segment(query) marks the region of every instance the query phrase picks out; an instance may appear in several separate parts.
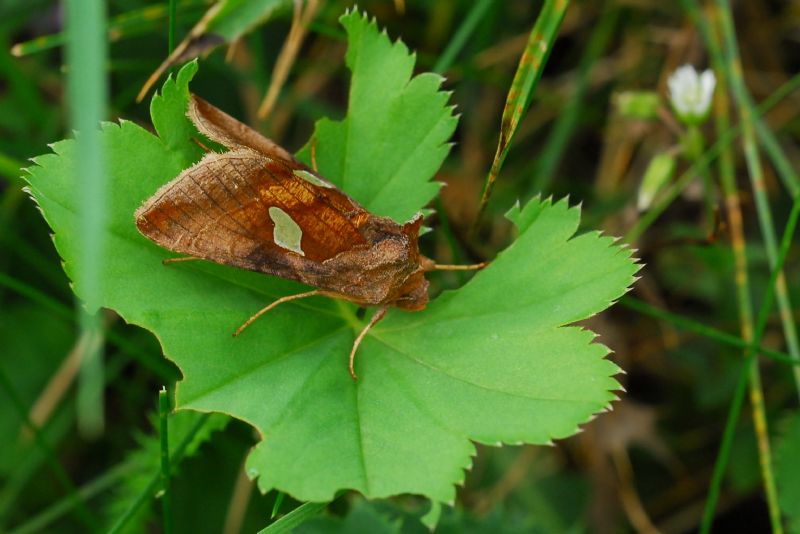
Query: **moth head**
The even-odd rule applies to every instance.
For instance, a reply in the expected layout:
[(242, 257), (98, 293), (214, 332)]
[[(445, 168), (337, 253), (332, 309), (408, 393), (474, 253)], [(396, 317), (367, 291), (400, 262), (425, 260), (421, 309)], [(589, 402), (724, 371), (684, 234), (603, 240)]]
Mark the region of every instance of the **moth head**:
[(417, 213), (413, 218), (402, 226), (402, 233), (406, 238), (408, 245), (407, 251), (409, 264), (416, 266), (416, 270), (406, 279), (398, 292), (399, 296), (396, 302), (397, 307), (411, 311), (422, 310), (428, 303), (428, 288), (429, 284), (424, 275), (424, 267), (419, 263), (428, 259), (419, 254), (419, 248), (418, 243), (419, 231), (423, 221), (422, 213)]
[(400, 295), (395, 302), (397, 307), (408, 311), (418, 311), (425, 308), (429, 300), (428, 293), (429, 282), (424, 278), (424, 272), (420, 270), (414, 274), (407, 278), (400, 291)]

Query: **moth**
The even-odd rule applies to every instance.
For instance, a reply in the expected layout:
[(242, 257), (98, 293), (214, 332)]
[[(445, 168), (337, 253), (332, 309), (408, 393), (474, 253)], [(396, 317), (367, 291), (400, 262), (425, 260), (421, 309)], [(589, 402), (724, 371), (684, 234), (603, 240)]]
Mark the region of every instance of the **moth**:
[(282, 303), (312, 296), (323, 296), (350, 301), (363, 307), (378, 306), (377, 310), (355, 340), (349, 358), (348, 369), (352, 378), (357, 379), (354, 367), (355, 354), (366, 333), (384, 317), (391, 306), (410, 311), (423, 310), (428, 302), (428, 283), (424, 273), (437, 269), (478, 269), (485, 265), (439, 265), (419, 253), (418, 236), (423, 216), (419, 214), (404, 224), (373, 214), (280, 146), (199, 97), (191, 95), (187, 114), (200, 133), (229, 150), (223, 153), (208, 151), (200, 161), (163, 186), (135, 212), (136, 226), (143, 235), (162, 247), (187, 256), (164, 261), (169, 262), (201, 259), (301, 282), (317, 289), (280, 298), (261, 309), (244, 322), (232, 335), (237, 336), (257, 318)]

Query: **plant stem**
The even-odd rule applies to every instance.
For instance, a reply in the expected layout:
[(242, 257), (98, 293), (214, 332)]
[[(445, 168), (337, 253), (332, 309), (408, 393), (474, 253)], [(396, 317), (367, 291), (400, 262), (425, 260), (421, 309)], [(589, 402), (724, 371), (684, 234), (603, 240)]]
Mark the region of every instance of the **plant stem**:
[[(723, 30), (723, 35), (728, 51), (727, 56), (713, 36), (708, 24), (694, 4), (690, 6), (690, 12), (714, 57), (727, 59), (716, 63), (717, 70), (724, 71), (736, 96), (741, 118), (745, 148), (745, 156), (755, 200), (760, 227), (765, 240), (765, 246), (770, 267), (774, 269), (778, 253), (773, 219), (766, 194), (766, 187), (755, 141), (755, 130), (760, 129), (768, 132), (766, 124), (758, 120), (752, 102), (741, 75), (741, 67), (731, 20), (725, 23), (725, 9), (715, 11)], [(800, 343), (794, 321), (791, 303), (784, 274), (781, 270), (778, 274), (776, 289), (781, 320), (789, 353), (800, 362)], [(786, 160), (776, 142), (772, 148), (773, 158), (786, 177), (787, 186), (794, 197), (798, 195), (797, 179), (796, 174)], [(800, 369), (794, 369), (796, 391), (800, 397)], [(775, 141), (770, 135), (763, 134), (762, 138), (767, 139), (767, 143)]]
[[(745, 363), (729, 411), (724, 434), (716, 460), (710, 485), (709, 494), (704, 510), (701, 526), (701, 534), (706, 534), (710, 533), (713, 520), (723, 478), (728, 462), (734, 434), (735, 426), (740, 414), (745, 388), (743, 379), (745, 370), (753, 366), (755, 352), (752, 348), (745, 351)], [(759, 345), (765, 331), (773, 301), (775, 286), (778, 274), (786, 259), (800, 215), (800, 196), (794, 202), (782, 239), (780, 254), (778, 259), (777, 268), (772, 271), (770, 281), (766, 286), (758, 316), (754, 339), (755, 346)]]
[(463, 48), (483, 17), (487, 10), (492, 4), (494, 0), (479, 0), (474, 2), (470, 11), (452, 38), (432, 69), (432, 71), (443, 75), (450, 67), (458, 54)]
[(656, 308), (645, 302), (626, 295), (620, 302), (621, 305), (641, 313), (666, 322), (678, 327), (730, 346), (757, 352), (776, 361), (794, 366), (800, 366), (800, 362), (798, 362), (788, 354), (768, 349), (762, 346), (749, 345), (740, 338), (694, 320)]
[(162, 503), (162, 518), (163, 532), (166, 534), (172, 534), (173, 530), (171, 498), (170, 477), (171, 472), (170, 465), (168, 422), (168, 418), (170, 411), (170, 403), (166, 388), (162, 387), (158, 395), (159, 422), (160, 436), (161, 478), (161, 489), (163, 493), (161, 497)]
[[(753, 112), (752, 101), (743, 80), (741, 64), (729, 7), (726, 0), (717, 2), (717, 23), (721, 28), (726, 50), (720, 54), (727, 59), (723, 64), (727, 71), (727, 76), (737, 101), (742, 124), (745, 155), (760, 226), (764, 239), (768, 259), (771, 269), (775, 269), (778, 253), (773, 219), (769, 203), (756, 141), (756, 124)], [(785, 276), (782, 270), (778, 273), (776, 293), (782, 325), (789, 353), (800, 362), (800, 342), (794, 322), (792, 305), (787, 288)], [(800, 398), (800, 369), (796, 369), (794, 375), (797, 392)], [(789, 187), (793, 195), (797, 196), (797, 187)], [(718, 47), (714, 39), (709, 39), (713, 46)], [(795, 175), (792, 170), (787, 176)]]
[[(730, 85), (736, 99), (741, 120), (745, 157), (756, 202), (757, 212), (771, 267), (775, 272), (777, 278), (776, 291), (780, 310), (787, 307), (790, 315), (791, 311), (782, 270), (776, 266), (777, 260), (776, 242), (769, 203), (764, 192), (765, 188), (761, 164), (757, 148), (755, 131), (747, 91), (742, 78), (742, 71), (730, 9), (727, 0), (717, 0), (713, 12), (718, 26), (721, 31), (724, 47), (721, 53), (718, 49), (713, 51), (722, 61), (717, 60), (725, 70), (725, 77)], [(782, 533), (781, 515), (772, 465), (768, 428), (760, 377), (755, 361), (751, 366), (751, 376), (750, 393), (754, 424), (758, 446), (760, 463), (773, 533)], [(790, 319), (788, 326), (784, 324), (787, 339), (792, 338), (794, 343), (789, 350), (797, 350), (797, 337)], [(716, 42), (712, 35), (710, 42)]]
[[(721, 176), (727, 204), (736, 268), (736, 282), (742, 337), (746, 342), (759, 345), (763, 330), (754, 335), (747, 269), (744, 234), (733, 168), (732, 154), (727, 153), (721, 161)], [(711, 30), (699, 11), (696, 1), (683, 0), (684, 6), (707, 41), (713, 63), (721, 82), (715, 108), (715, 114), (718, 132), (728, 129), (728, 95), (725, 85), (729, 82), (735, 93), (743, 87), (737, 87), (737, 67), (740, 76), (740, 66), (736, 62), (736, 44), (731, 25), (725, 29), (726, 22), (722, 21), (722, 30), (728, 53), (723, 52)], [(749, 375), (750, 396), (760, 462), (773, 532), (782, 532), (776, 489), (771, 464), (771, 456), (761, 381), (757, 360), (746, 350), (745, 359)], [(701, 532), (710, 532), (722, 477), (726, 465), (732, 434), (731, 427), (737, 419), (743, 393), (737, 388), (717, 461), (701, 526)], [(737, 93), (741, 118), (741, 124), (748, 167), (756, 195), (763, 184), (751, 116), (741, 105), (741, 93)], [(716, 13), (721, 21), (725, 17), (730, 22), (728, 5), (718, 1)], [(759, 320), (765, 325), (771, 299), (767, 299), (763, 304)], [(782, 276), (779, 268), (773, 270), (773, 277), (776, 281)], [(763, 230), (764, 214), (759, 212)], [(769, 294), (773, 288), (770, 283)]]

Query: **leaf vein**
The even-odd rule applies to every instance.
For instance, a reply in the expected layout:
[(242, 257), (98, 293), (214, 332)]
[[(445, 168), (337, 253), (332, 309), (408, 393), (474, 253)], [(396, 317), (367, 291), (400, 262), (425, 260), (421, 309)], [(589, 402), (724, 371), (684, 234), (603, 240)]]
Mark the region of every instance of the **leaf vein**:
[(556, 398), (536, 397), (489, 387), (460, 376), (450, 373), (443, 369), (411, 355), (391, 345), (385, 341), (374, 335), (372, 337), (391, 350), (419, 365), (432, 371), (437, 372), (451, 379), (465, 384), (469, 386), (496, 394), (519, 398), (532, 401), (545, 402), (562, 402), (588, 404), (595, 404), (594, 400), (565, 398)]
[[(348, 329), (349, 325), (335, 330), (324, 336), (317, 338), (311, 342), (297, 347), (293, 349), (283, 353), (276, 358), (260, 363), (236, 374), (206, 390), (191, 399), (194, 402), (222, 389), (229, 386), (233, 383), (252, 373), (266, 369), (272, 365), (285, 359), (292, 355), (305, 350), (318, 344)], [(308, 376), (313, 376), (313, 372)]]

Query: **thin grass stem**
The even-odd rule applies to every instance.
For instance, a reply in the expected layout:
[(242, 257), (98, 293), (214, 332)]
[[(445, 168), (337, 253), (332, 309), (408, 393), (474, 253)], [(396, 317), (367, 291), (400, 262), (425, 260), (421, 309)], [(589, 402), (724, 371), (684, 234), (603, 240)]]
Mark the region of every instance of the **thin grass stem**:
[(163, 388), (159, 391), (158, 398), (159, 421), (161, 472), (160, 470), (161, 482), (162, 522), (163, 532), (166, 534), (172, 534), (173, 530), (172, 511), (172, 498), (170, 484), (171, 469), (170, 464), (168, 422), (168, 418), (170, 411), (170, 403), (166, 388)]
[(800, 362), (797, 361), (788, 354), (763, 347), (748, 344), (740, 338), (695, 320), (654, 307), (643, 301), (630, 297), (625, 297), (619, 302), (623, 306), (665, 322), (682, 329), (695, 333), (712, 340), (733, 347), (754, 351), (778, 362), (794, 366), (800, 366)]
[[(717, 62), (726, 70), (725, 77), (730, 85), (736, 101), (741, 119), (745, 159), (756, 203), (758, 218), (764, 238), (768, 257), (775, 276), (776, 292), (779, 308), (790, 307), (782, 270), (777, 264), (777, 250), (771, 211), (766, 195), (762, 167), (757, 146), (756, 137), (747, 90), (743, 83), (742, 71), (730, 7), (728, 0), (717, 0), (712, 11), (716, 23), (720, 31), (723, 45), (721, 51), (712, 49), (712, 55), (718, 56)], [(780, 508), (773, 469), (767, 417), (757, 362), (752, 362), (750, 369), (750, 395), (752, 406), (752, 412), (758, 447), (760, 464), (773, 533), (782, 533)], [(797, 335), (791, 321), (783, 326), (788, 339), (792, 331), (795, 344), (792, 348), (796, 350)], [(715, 43), (713, 36), (708, 42)]]
[(270, 518), (273, 519), (278, 515), (281, 506), (283, 502), (285, 497), (285, 493), (278, 491), (276, 494), (275, 501), (274, 501)]
[[(723, 479), (727, 466), (733, 441), (734, 430), (740, 414), (744, 392), (740, 381), (733, 398), (726, 423), (725, 430), (715, 464), (710, 485), (709, 493), (704, 510), (701, 525), (701, 534), (710, 534)], [(772, 271), (770, 281), (766, 287), (759, 312), (754, 337), (754, 346), (759, 346), (765, 331), (773, 301), (775, 282), (782, 267), (785, 262), (800, 216), (800, 196), (795, 201), (782, 237), (780, 253), (777, 264), (777, 268)], [(743, 371), (754, 365), (754, 355), (758, 354), (752, 348), (745, 352), (745, 361)]]
[[(769, 202), (756, 140), (756, 133), (759, 123), (753, 112), (752, 100), (745, 85), (729, 5), (718, 1), (716, 11), (725, 44), (726, 51), (716, 50), (725, 59), (723, 66), (737, 102), (743, 128), (744, 149), (760, 227), (764, 239), (767, 256), (771, 269), (775, 268), (778, 255), (777, 238), (775, 234), (773, 218)], [(793, 315), (793, 308), (787, 287), (784, 272), (780, 271), (777, 278), (776, 294), (781, 321), (789, 353), (800, 362), (800, 343)], [(796, 174), (786, 162), (787, 169), (783, 171), (789, 181), (786, 186), (795, 199), (798, 194), (798, 186), (796, 182)], [(700, 27), (710, 47), (719, 48), (709, 31), (704, 19), (699, 16)], [(794, 375), (797, 392), (800, 397), (800, 369), (796, 369)], [(774, 153), (778, 161), (782, 161), (782, 152), (775, 141)], [(768, 130), (765, 124), (761, 123), (762, 130)]]
[[(726, 144), (722, 149), (719, 162), (720, 179), (726, 207), (734, 261), (734, 279), (741, 335), (742, 339), (749, 344), (753, 343), (753, 319), (747, 267), (746, 249), (742, 216), (735, 177), (733, 154), (730, 146)], [(714, 471), (708, 499), (704, 512), (701, 525), (701, 532), (708, 532), (713, 521), (716, 502), (718, 498), (722, 475), (725, 469), (717, 464), (727, 465), (730, 448), (730, 440), (743, 402), (742, 379), (734, 396)], [(722, 67), (724, 60), (719, 53), (714, 53), (718, 49), (710, 49), (712, 59), (719, 81), (714, 107), (715, 126), (719, 136), (730, 130), (729, 109), (729, 96), (727, 88), (726, 72)], [(745, 351), (745, 366), (742, 371), (747, 373), (750, 396), (757, 401), (760, 396), (754, 391), (760, 389), (760, 379), (757, 361)], [(682, 4), (690, 16), (697, 11), (696, 4), (691, 0), (683, 0)], [(701, 18), (698, 13), (694, 18), (697, 23)]]
[(478, 0), (472, 4), (472, 8), (449, 42), (433, 67), (432, 71), (443, 75), (450, 67), (455, 59), (464, 47), (482, 19), (489, 7), (493, 4), (493, 0)]
[(279, 519), (258, 532), (258, 534), (289, 534), (300, 525), (311, 519), (320, 513), (329, 503), (306, 502)]

